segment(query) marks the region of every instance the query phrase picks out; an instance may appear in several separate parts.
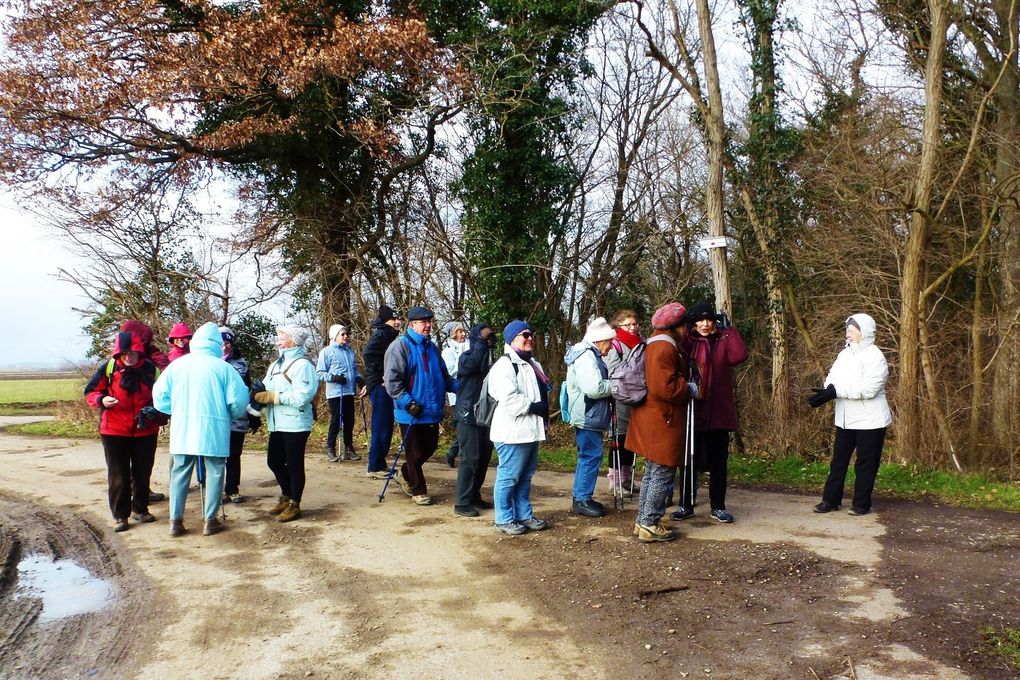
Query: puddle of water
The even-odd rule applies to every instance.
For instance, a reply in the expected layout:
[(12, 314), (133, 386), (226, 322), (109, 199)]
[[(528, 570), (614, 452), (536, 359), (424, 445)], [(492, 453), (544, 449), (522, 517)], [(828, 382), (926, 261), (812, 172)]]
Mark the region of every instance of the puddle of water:
[(40, 598), (44, 604), (38, 621), (46, 622), (73, 615), (99, 611), (110, 605), (114, 596), (113, 588), (107, 581), (98, 578), (72, 560), (53, 560), (50, 556), (30, 555), (20, 561), (18, 568), (18, 578), (15, 598)]

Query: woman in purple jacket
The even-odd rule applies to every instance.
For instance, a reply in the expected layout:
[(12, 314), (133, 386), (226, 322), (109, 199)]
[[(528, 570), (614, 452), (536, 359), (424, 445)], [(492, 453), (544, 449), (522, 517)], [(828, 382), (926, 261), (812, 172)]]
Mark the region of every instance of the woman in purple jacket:
[(695, 455), (693, 475), (689, 468), (682, 469), (683, 481), (680, 505), (671, 515), (672, 520), (683, 520), (692, 517), (699, 472), (707, 469), (710, 475), (709, 490), (712, 517), (723, 523), (732, 523), (735, 517), (726, 510), (725, 502), (730, 432), (737, 430), (737, 419), (732, 368), (748, 359), (748, 350), (737, 329), (729, 325), (724, 314), (717, 314), (710, 303), (702, 302), (692, 307), (686, 318), (690, 329), (685, 342), (686, 348), (698, 372), (692, 380), (698, 383), (701, 398), (695, 401)]

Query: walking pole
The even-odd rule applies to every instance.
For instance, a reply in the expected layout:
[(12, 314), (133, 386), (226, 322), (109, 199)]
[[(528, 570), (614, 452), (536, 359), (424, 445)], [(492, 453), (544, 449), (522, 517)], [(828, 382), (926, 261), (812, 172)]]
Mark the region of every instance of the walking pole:
[(363, 421), (363, 435), (366, 441), (368, 441), (368, 433), (367, 420), (365, 406), (365, 396), (359, 397), (360, 407), (362, 417)]
[(696, 492), (694, 484), (696, 475), (695, 471), (694, 452), (694, 399), (689, 400), (688, 411), (686, 439), (686, 447), (689, 451), (690, 479), (690, 501), (693, 508), (694, 505)]
[(389, 483), (397, 472), (397, 465), (402, 451), (403, 451), (407, 438), (410, 433), (414, 423), (413, 417), (402, 437), (391, 468), (387, 476), (380, 494), (378, 498), (378, 502), (382, 503)]
[(204, 520), (205, 486), (205, 480), (204, 459), (202, 456), (198, 456), (196, 466), (196, 475), (200, 489), (200, 499), (203, 509), (202, 514)]
[(615, 467), (616, 473), (615, 477), (616, 483), (613, 488), (613, 495), (614, 509), (619, 510), (624, 509), (622, 483), (620, 461), (620, 453), (618, 439), (618, 432), (615, 402), (610, 401), (611, 421), (611, 447), (610, 466)]

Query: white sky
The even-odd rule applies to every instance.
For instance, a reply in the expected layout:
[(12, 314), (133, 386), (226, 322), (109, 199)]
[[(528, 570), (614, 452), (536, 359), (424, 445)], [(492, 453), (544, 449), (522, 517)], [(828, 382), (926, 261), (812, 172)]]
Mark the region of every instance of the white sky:
[(56, 280), (58, 268), (72, 266), (76, 260), (65, 251), (59, 242), (32, 218), (19, 210), (10, 194), (0, 191), (0, 229), (3, 235), (3, 245), (0, 249), (0, 319), (4, 327), (0, 349), (0, 367), (42, 364), (59, 365), (68, 361), (81, 362), (89, 343), (81, 330), (83, 319), (71, 308), (86, 303), (74, 285)]

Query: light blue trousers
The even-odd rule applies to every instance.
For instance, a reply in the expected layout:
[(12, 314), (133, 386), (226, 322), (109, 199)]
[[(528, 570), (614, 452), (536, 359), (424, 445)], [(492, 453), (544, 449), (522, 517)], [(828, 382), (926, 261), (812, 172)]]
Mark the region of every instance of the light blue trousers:
[(590, 500), (594, 493), (602, 458), (603, 432), (574, 428), (578, 450), (577, 462), (573, 487), (573, 499), (579, 501)]
[[(172, 455), (169, 501), (171, 521), (182, 519), (193, 472), (200, 456), (186, 455)], [(205, 470), (205, 489), (204, 518), (208, 520), (216, 517), (220, 509), (225, 479), (225, 470), (227, 458), (204, 456), (203, 458)]]
[(529, 499), (533, 475), (537, 469), (539, 442), (516, 444), (494, 443), (498, 456), (498, 464), (493, 489), (493, 494), (496, 524), (506, 524), (514, 520), (525, 521), (533, 518), (533, 509)]

